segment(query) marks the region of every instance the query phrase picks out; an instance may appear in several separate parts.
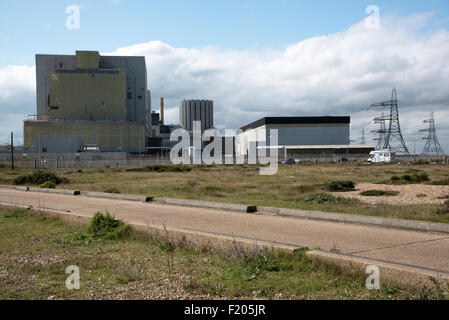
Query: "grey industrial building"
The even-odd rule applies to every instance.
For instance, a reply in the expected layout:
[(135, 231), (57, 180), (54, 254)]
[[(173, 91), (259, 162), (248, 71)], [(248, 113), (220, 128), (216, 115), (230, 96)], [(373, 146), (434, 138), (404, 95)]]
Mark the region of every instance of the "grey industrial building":
[(76, 152), (80, 149), (79, 145), (96, 145), (101, 151), (114, 151), (119, 150), (132, 153), (143, 152), (152, 132), (150, 123), (151, 111), (150, 93), (147, 89), (147, 73), (145, 57), (103, 56), (95, 51), (77, 51), (75, 55), (36, 55), (36, 70), (37, 114), (24, 121), (24, 146), (32, 150), (39, 148), (39, 152), (45, 153), (50, 149), (56, 152)]
[[(237, 144), (237, 148), (236, 152), (240, 154), (247, 154), (253, 143), (255, 148), (277, 148), (280, 156), (285, 157), (298, 157), (310, 155), (320, 155), (324, 153), (331, 154), (367, 154), (375, 148), (365, 145), (350, 145), (350, 116), (324, 116), (318, 117), (266, 117), (244, 126), (239, 129), (236, 136)], [(278, 142), (276, 146), (270, 145), (270, 134), (273, 129), (278, 130)]]
[(201, 130), (204, 131), (213, 128), (214, 124), (213, 111), (213, 101), (207, 100), (183, 100), (180, 105), (179, 110), (179, 117), (180, 123), (186, 130), (191, 131), (193, 130), (193, 121), (201, 121)]

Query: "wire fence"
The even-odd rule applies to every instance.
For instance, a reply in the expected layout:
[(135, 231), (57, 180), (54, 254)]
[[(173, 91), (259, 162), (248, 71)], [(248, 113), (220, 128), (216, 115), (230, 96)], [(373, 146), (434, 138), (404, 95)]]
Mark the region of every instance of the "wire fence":
[[(81, 156), (66, 154), (54, 154), (39, 158), (33, 157), (14, 156), (14, 163), (16, 167), (31, 168), (87, 168), (94, 167), (98, 168), (103, 167), (138, 167), (156, 165), (174, 165), (169, 157), (132, 156), (124, 153), (122, 154), (97, 154), (89, 155), (85, 154)], [(351, 155), (342, 157), (329, 154), (323, 154), (321, 155), (303, 155), (295, 157), (296, 162), (303, 163), (331, 163), (356, 162), (364, 162), (368, 160), (368, 155)], [(408, 155), (406, 156), (396, 156), (395, 163), (402, 163), (407, 162), (414, 163), (419, 162), (440, 163), (449, 164), (449, 156), (442, 156)], [(11, 163), (11, 156), (5, 155), (0, 155), (0, 164), (9, 166)], [(229, 163), (229, 158), (225, 159), (223, 158), (221, 164)], [(280, 156), (277, 161), (281, 162), (287, 160)], [(248, 159), (244, 157), (243, 163), (248, 163)], [(237, 163), (235, 158), (232, 158), (231, 163)]]

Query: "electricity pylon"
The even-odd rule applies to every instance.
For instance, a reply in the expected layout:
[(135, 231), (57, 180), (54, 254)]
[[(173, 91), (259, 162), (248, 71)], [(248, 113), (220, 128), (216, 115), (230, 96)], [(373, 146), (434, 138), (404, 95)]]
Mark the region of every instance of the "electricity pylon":
[(381, 124), (379, 130), (372, 131), (373, 133), (377, 133), (378, 137), (374, 139), (373, 140), (377, 141), (376, 150), (383, 150), (385, 145), (386, 133), (386, 119), (383, 113), (382, 113), (381, 117), (376, 118), (372, 121), (377, 124)]
[(424, 120), (423, 123), (427, 123), (429, 124), (429, 128), (420, 130), (420, 132), (428, 132), (428, 136), (425, 138), (422, 139), (427, 141), (424, 148), (422, 154), (429, 155), (435, 155), (440, 156), (444, 155), (444, 152), (439, 142), (437, 137), (435, 123), (434, 114), (432, 111), (430, 114), (430, 119)]
[(390, 115), (386, 118), (389, 122), (386, 132), (385, 142), (382, 149), (389, 150), (396, 153), (401, 154), (409, 154), (409, 151), (403, 137), (401, 130), (399, 118), (398, 103), (397, 97), (396, 88), (393, 88), (391, 100), (383, 102), (372, 104), (369, 108), (380, 107), (384, 108), (386, 107), (390, 107)]

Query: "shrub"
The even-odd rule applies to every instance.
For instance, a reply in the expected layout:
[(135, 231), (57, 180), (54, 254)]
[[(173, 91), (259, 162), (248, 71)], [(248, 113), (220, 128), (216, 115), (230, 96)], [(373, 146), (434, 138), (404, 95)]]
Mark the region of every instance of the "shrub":
[(445, 214), (449, 214), (449, 200), (446, 200), (442, 206), (442, 207), (437, 210), (437, 214), (441, 214), (441, 215)]
[(56, 188), (56, 184), (50, 181), (46, 181), (46, 182), (40, 185), (40, 188), (54, 189)]
[(106, 211), (106, 215), (98, 212), (93, 216), (87, 228), (88, 234), (95, 238), (99, 238), (109, 240), (120, 240), (128, 238), (131, 234), (131, 227), (123, 222), (124, 221), (117, 220)]
[(0, 169), (8, 168), (7, 167), (7, 165), (2, 163), (0, 163)]
[(193, 169), (189, 166), (183, 165), (152, 165), (148, 166), (133, 168), (126, 169), (126, 171), (131, 172), (188, 172), (192, 170)]
[(392, 176), (390, 180), (392, 184), (418, 184), (420, 183), (429, 181), (429, 176), (426, 172), (422, 172), (418, 171), (417, 172), (410, 174), (406, 174), (399, 177), (400, 176)]
[(338, 192), (353, 191), (355, 187), (355, 186), (354, 182), (350, 181), (333, 181), (329, 183), (326, 186), (328, 190), (334, 192)]
[(68, 179), (63, 177), (64, 178), (58, 177), (54, 172), (42, 169), (39, 169), (30, 174), (26, 174), (16, 177), (13, 181), (13, 185), (22, 185), (29, 184), (40, 185), (45, 183), (50, 182), (56, 185), (63, 183), (68, 183)]
[(110, 188), (107, 188), (103, 191), (106, 193), (120, 194), (120, 191), (117, 189), (113, 187), (108, 187)]
[(298, 186), (298, 191), (302, 193), (310, 192), (315, 190), (316, 188), (316, 186), (314, 185), (300, 185), (302, 186)]
[(360, 195), (365, 196), (372, 196), (370, 197), (377, 196), (395, 196), (399, 195), (399, 192), (395, 191), (374, 190), (373, 190), (366, 190), (368, 191), (361, 192)]
[(311, 195), (302, 199), (301, 200), (305, 202), (322, 204), (320, 203), (352, 203), (353, 201), (354, 200), (335, 196), (324, 195), (316, 194), (318, 195)]
[(435, 181), (433, 181), (429, 184), (434, 185), (449, 185), (449, 178), (444, 179)]

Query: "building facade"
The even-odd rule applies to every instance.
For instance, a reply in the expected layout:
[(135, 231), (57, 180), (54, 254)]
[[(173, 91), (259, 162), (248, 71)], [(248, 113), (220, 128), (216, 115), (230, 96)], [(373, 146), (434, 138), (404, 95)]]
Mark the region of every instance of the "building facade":
[[(35, 142), (50, 143), (52, 149), (57, 149), (58, 144), (63, 143), (61, 138), (80, 139), (84, 145), (96, 145), (103, 151), (141, 152), (145, 149), (146, 141), (151, 132), (150, 118), (151, 110), (150, 94), (147, 89), (147, 71), (144, 57), (101, 56), (97, 51), (77, 51), (75, 55), (36, 55), (36, 69), (37, 113), (34, 118), (28, 119), (24, 124), (24, 146), (28, 148), (47, 148)], [(61, 150), (67, 149), (61, 145)]]

